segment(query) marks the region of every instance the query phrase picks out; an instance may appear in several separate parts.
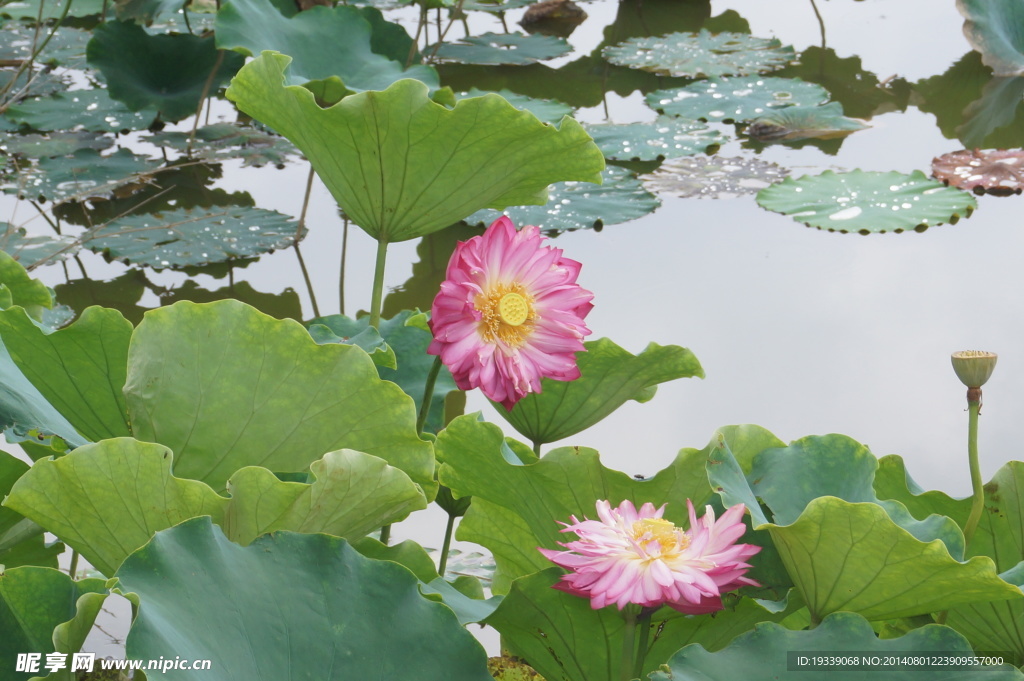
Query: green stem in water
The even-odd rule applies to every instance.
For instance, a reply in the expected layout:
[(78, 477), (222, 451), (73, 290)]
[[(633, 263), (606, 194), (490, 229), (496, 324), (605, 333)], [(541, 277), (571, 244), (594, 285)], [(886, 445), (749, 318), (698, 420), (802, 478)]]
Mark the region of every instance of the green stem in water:
[(979, 522), (984, 506), (984, 493), (977, 445), (978, 427), (978, 421), (981, 405), (981, 388), (968, 388), (968, 397), (969, 426), (968, 433), (968, 453), (973, 493), (971, 511), (964, 528), (965, 548), (970, 545), (971, 540)]
[(635, 678), (633, 674), (634, 668), (634, 654), (636, 643), (636, 631), (637, 617), (636, 606), (629, 604), (624, 609), (622, 613), (625, 619), (625, 626), (623, 632), (623, 642), (621, 663), (620, 670), (620, 681), (630, 681)]
[(378, 242), (373, 285), (369, 325), (378, 330), (380, 320), (383, 295), (384, 277), (388, 242), (384, 239), (379, 237)]
[(380, 537), (379, 541), (384, 545), (388, 545), (389, 543), (391, 528), (391, 524), (387, 524), (381, 528)]
[(77, 550), (73, 550), (71, 556), (69, 568), (69, 575), (73, 581), (76, 577), (79, 557)]
[(443, 578), (446, 570), (447, 564), (456, 516), (455, 514), (449, 514), (439, 562), (438, 571), (439, 575)]
[(416, 425), (417, 433), (422, 435), (432, 402), (435, 383), (442, 364), (440, 354), (435, 359), (426, 378), (424, 392)]
[(643, 608), (637, 619), (637, 624), (639, 628), (639, 639), (635, 663), (633, 673), (633, 678), (642, 678), (643, 667), (648, 649), (648, 643), (651, 626), (650, 620), (656, 608)]

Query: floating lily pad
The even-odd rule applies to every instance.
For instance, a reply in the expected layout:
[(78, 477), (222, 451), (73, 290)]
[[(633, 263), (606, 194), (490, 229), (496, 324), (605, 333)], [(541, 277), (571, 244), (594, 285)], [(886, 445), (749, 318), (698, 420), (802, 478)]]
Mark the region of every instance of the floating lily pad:
[[(572, 114), (574, 110), (571, 106), (560, 101), (549, 99), (538, 99), (503, 89), (493, 93), (502, 97), (516, 108), (532, 112), (539, 120), (553, 124), (558, 124), (564, 116)], [(489, 93), (472, 87), (470, 90), (459, 95), (460, 99), (468, 97), (478, 97)]]
[(36, 134), (15, 135), (7, 136), (2, 145), (7, 152), (30, 158), (52, 157), (70, 155), (81, 149), (105, 150), (113, 145), (114, 139), (99, 133), (81, 131), (79, 132), (54, 132), (46, 135)]
[(79, 246), (75, 239), (65, 236), (28, 236), (25, 228), (18, 228), (0, 221), (0, 249), (15, 259), (25, 268), (32, 268), (41, 265), (55, 264), (77, 253)]
[(789, 171), (774, 163), (747, 157), (694, 156), (669, 159), (654, 172), (641, 177), (645, 187), (652, 192), (665, 193), (682, 198), (715, 198), (755, 193), (764, 189), (788, 175)]
[[(287, 139), (280, 136), (267, 133), (252, 127), (223, 122), (214, 124), (197, 129), (191, 146), (192, 156), (212, 160), (222, 160), (230, 158), (241, 158), (243, 167), (258, 167), (269, 164), (280, 167), (289, 159), (301, 154)], [(189, 152), (190, 133), (172, 131), (166, 131), (142, 138), (157, 146), (171, 148), (183, 153)]]
[(717, 79), (698, 82), (682, 88), (650, 92), (645, 98), (648, 106), (663, 113), (685, 118), (712, 121), (735, 122), (749, 121), (773, 110), (797, 105), (814, 106), (826, 102), (829, 98), (829, 92), (820, 85), (796, 79), (764, 77)]
[(40, 131), (63, 130), (84, 130), (102, 132), (115, 132), (146, 129), (153, 122), (157, 114), (156, 110), (132, 111), (123, 104), (112, 99), (104, 88), (96, 88), (88, 90), (78, 90), (47, 98), (24, 101), (10, 107), (5, 114), (11, 119)]
[(126, 216), (90, 230), (80, 238), (85, 247), (122, 261), (158, 268), (193, 266), (248, 257), (288, 247), (296, 243), (297, 225), (286, 215), (273, 211), (249, 207), (178, 210), (146, 215)]
[(979, 150), (975, 149), (950, 152), (932, 160), (932, 173), (934, 177), (950, 185), (979, 193), (986, 193), (1000, 195), (1020, 194), (1024, 185), (1024, 150)]
[(1024, 5), (1018, 0), (957, 0), (956, 6), (965, 19), (963, 30), (965, 36), (973, 48), (981, 54), (983, 62), (992, 69), (995, 76), (1017, 76), (1024, 75)]
[[(80, 61), (84, 61), (87, 44), (91, 37), (91, 32), (60, 26), (49, 40), (44, 49), (36, 58), (36, 63), (52, 66), (60, 65), (67, 67), (77, 66)], [(28, 59), (38, 43), (34, 43), (34, 28), (13, 22), (6, 22), (0, 35), (0, 59), (7, 60)], [(40, 42), (45, 34), (39, 38)]]
[(837, 102), (832, 102), (821, 106), (799, 106), (789, 107), (763, 114), (752, 120), (746, 131), (746, 135), (761, 141), (786, 141), (810, 138), (827, 138), (840, 137), (868, 127), (864, 122), (843, 116), (842, 105)]
[(519, 206), (507, 208), (503, 211), (482, 210), (466, 218), (467, 222), (490, 224), (503, 214), (509, 216), (516, 225), (536, 225), (546, 232), (570, 231), (580, 229), (601, 229), (605, 225), (622, 223), (637, 219), (654, 211), (661, 205), (660, 200), (644, 188), (639, 179), (625, 168), (610, 166), (604, 170), (604, 183), (599, 186), (588, 183), (571, 181), (554, 184), (549, 189), (549, 200), (544, 206)]
[(728, 137), (719, 131), (710, 129), (703, 123), (670, 117), (662, 117), (652, 123), (644, 123), (588, 125), (584, 126), (607, 159), (621, 161), (650, 161), (708, 152), (728, 141)]
[[(468, 36), (457, 41), (444, 43), (437, 49), (435, 57), (440, 60), (483, 65), (524, 65), (562, 56), (571, 52), (572, 48), (565, 39), (541, 34), (530, 35), (518, 33), (488, 33), (476, 36)], [(428, 48), (428, 54), (433, 49)]]
[(103, 11), (104, 5), (108, 5), (108, 13), (113, 13), (113, 4), (98, 0), (15, 0), (0, 7), (0, 13), (18, 19), (37, 19), (40, 14), (40, 6), (42, 6), (42, 20), (56, 19), (60, 17), (67, 3), (71, 4), (67, 15), (71, 17), (85, 17), (99, 14)]
[(92, 197), (109, 197), (115, 189), (132, 184), (141, 184), (148, 181), (147, 176), (159, 167), (159, 162), (133, 153), (126, 149), (121, 149), (111, 155), (103, 156), (93, 149), (81, 149), (69, 156), (41, 159), (36, 167), (26, 170), (17, 178), (17, 184), (8, 184), (4, 189), (9, 193), (16, 193), (20, 196), (41, 197), (56, 203), (69, 200), (81, 200)]
[(926, 177), (921, 171), (915, 171), (909, 175), (897, 172), (869, 172), (856, 170), (848, 173), (825, 172), (817, 176), (804, 176), (797, 179), (789, 178), (758, 193), (757, 202), (764, 208), (787, 215), (807, 225), (830, 231), (867, 233), (900, 232), (907, 230), (922, 231), (931, 226), (955, 222), (970, 215), (977, 203), (971, 194)]
[(729, 76), (745, 76), (769, 72), (782, 67), (795, 59), (795, 52), (791, 46), (783, 47), (779, 40), (753, 37), (747, 34), (727, 32), (713, 34), (703, 28), (699, 33), (672, 33), (667, 35), (631, 38), (617, 45), (604, 47), (603, 56), (613, 64), (675, 77), (699, 78)]
[(108, 21), (95, 29), (87, 51), (89, 65), (101, 71), (107, 83), (110, 97), (125, 104), (132, 111), (157, 110), (162, 120), (174, 122), (194, 115), (205, 95), (215, 94), (221, 85), (232, 77), (246, 60), (236, 53), (218, 53), (212, 36), (203, 38), (189, 34), (151, 35), (140, 26), (132, 22)]

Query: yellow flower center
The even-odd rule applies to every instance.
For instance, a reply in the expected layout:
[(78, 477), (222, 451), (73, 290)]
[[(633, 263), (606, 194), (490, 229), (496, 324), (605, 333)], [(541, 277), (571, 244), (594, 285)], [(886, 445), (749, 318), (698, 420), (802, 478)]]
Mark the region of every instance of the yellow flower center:
[(649, 518), (634, 522), (631, 529), (633, 537), (645, 550), (650, 550), (649, 544), (657, 541), (660, 555), (675, 554), (686, 549), (690, 543), (689, 537), (671, 522), (661, 518)]
[(516, 348), (523, 344), (532, 331), (534, 314), (532, 300), (520, 284), (498, 284), (490, 290), (477, 296), (473, 304), (482, 316), (480, 330), (486, 341), (493, 342), (500, 341), (512, 348)]

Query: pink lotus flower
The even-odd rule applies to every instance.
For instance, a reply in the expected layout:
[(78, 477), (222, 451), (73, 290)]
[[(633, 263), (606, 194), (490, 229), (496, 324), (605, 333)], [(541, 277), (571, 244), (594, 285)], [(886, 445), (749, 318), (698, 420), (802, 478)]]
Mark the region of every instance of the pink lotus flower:
[(662, 517), (665, 506), (657, 509), (650, 503), (645, 503), (638, 512), (629, 500), (612, 509), (608, 501), (599, 500), (596, 505), (600, 520), (578, 520), (574, 515), (563, 531), (576, 533), (580, 540), (562, 544), (568, 551), (538, 549), (549, 559), (560, 566), (570, 570), (554, 588), (588, 598), (595, 610), (615, 602), (620, 611), (631, 602), (648, 608), (666, 605), (686, 614), (704, 614), (722, 609), (721, 594), (744, 585), (760, 585), (743, 575), (751, 566), (744, 561), (760, 551), (760, 546), (734, 543), (744, 534), (743, 504), (731, 507), (717, 521), (710, 505), (699, 521), (691, 502), (687, 500), (691, 529), (684, 531)]
[(510, 410), (519, 399), (532, 392), (540, 392), (542, 376), (566, 382), (580, 377), (574, 353), (584, 350), (582, 338), (590, 333), (583, 320), (592, 308), (592, 293), (575, 284), (581, 264), (563, 257), (561, 249), (544, 246), (538, 226), (525, 226), (518, 233), (508, 217), (500, 217), (481, 235), (458, 244), (447, 267), (446, 277), (432, 305), (430, 325), (435, 338), (426, 352), (439, 356), (452, 373), (458, 387), (466, 391), (479, 386), (487, 397)]

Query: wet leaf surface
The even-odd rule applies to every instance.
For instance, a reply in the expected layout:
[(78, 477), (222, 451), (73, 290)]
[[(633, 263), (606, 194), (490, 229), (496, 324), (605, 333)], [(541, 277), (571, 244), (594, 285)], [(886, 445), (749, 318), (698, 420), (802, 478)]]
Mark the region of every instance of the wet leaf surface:
[(86, 148), (67, 156), (40, 159), (37, 165), (26, 170), (17, 177), (15, 184), (9, 183), (3, 187), (5, 192), (34, 198), (41, 197), (57, 203), (69, 200), (80, 200), (91, 197), (106, 197), (122, 186), (147, 182), (147, 176), (159, 167), (159, 162), (131, 152), (127, 149), (120, 149), (111, 155), (103, 156), (95, 150)]
[(184, 154), (191, 152), (191, 156), (216, 161), (234, 158), (242, 160), (242, 167), (258, 167), (266, 165), (282, 166), (288, 161), (300, 156), (300, 152), (285, 138), (262, 131), (252, 127), (224, 122), (198, 128), (190, 146), (190, 133), (171, 131), (157, 133), (143, 138), (154, 145), (173, 149)]
[(747, 157), (695, 156), (671, 159), (662, 164), (656, 171), (641, 177), (645, 187), (650, 191), (669, 194), (681, 198), (719, 198), (756, 193), (788, 175), (789, 170), (773, 163)]
[(975, 149), (950, 152), (934, 159), (932, 163), (932, 175), (947, 184), (977, 193), (986, 193), (1003, 196), (1021, 193), (1024, 186), (1024, 150), (979, 150)]
[(617, 45), (604, 48), (603, 56), (613, 64), (650, 71), (662, 75), (693, 78), (732, 76), (745, 76), (769, 72), (782, 67), (795, 59), (793, 47), (784, 46), (776, 39), (763, 39), (740, 33), (723, 32), (716, 35), (703, 29), (698, 33), (673, 33), (663, 36), (632, 38)]
[[(494, 33), (488, 33), (476, 36), (469, 36), (457, 41), (442, 44), (436, 51), (436, 59), (471, 64), (498, 65), (524, 65), (562, 56), (569, 53), (572, 49), (568, 42), (561, 38), (550, 36), (515, 33), (504, 34)], [(427, 54), (434, 50), (428, 47)]]
[(105, 150), (113, 145), (114, 139), (99, 133), (83, 132), (55, 132), (47, 135), (36, 134), (14, 135), (6, 137), (0, 146), (8, 152), (30, 158), (54, 157), (70, 155), (81, 149)]
[(745, 122), (777, 109), (799, 105), (814, 106), (826, 102), (829, 97), (828, 91), (820, 85), (796, 79), (767, 77), (712, 79), (671, 90), (658, 90), (645, 95), (648, 106), (662, 113), (692, 119), (731, 122)]
[[(505, 89), (493, 92), (505, 99), (516, 108), (531, 112), (541, 121), (557, 125), (565, 115), (572, 115), (574, 108), (558, 100), (533, 98)], [(458, 98), (484, 96), (488, 91), (472, 88), (466, 92), (460, 94)]]
[(12, 257), (27, 269), (43, 264), (55, 264), (75, 254), (80, 249), (74, 238), (66, 236), (28, 236), (25, 228), (18, 228), (6, 223), (0, 222), (0, 249)]
[(96, 88), (88, 90), (77, 90), (42, 99), (27, 100), (10, 107), (6, 113), (7, 117), (16, 122), (25, 124), (38, 131), (81, 130), (101, 132), (110, 132), (145, 129), (151, 125), (158, 113), (154, 110), (133, 112), (123, 104), (112, 99), (105, 89)]
[(584, 126), (607, 159), (621, 161), (651, 161), (710, 152), (730, 139), (720, 131), (711, 129), (704, 123), (671, 117), (662, 117), (651, 123), (605, 124)]

